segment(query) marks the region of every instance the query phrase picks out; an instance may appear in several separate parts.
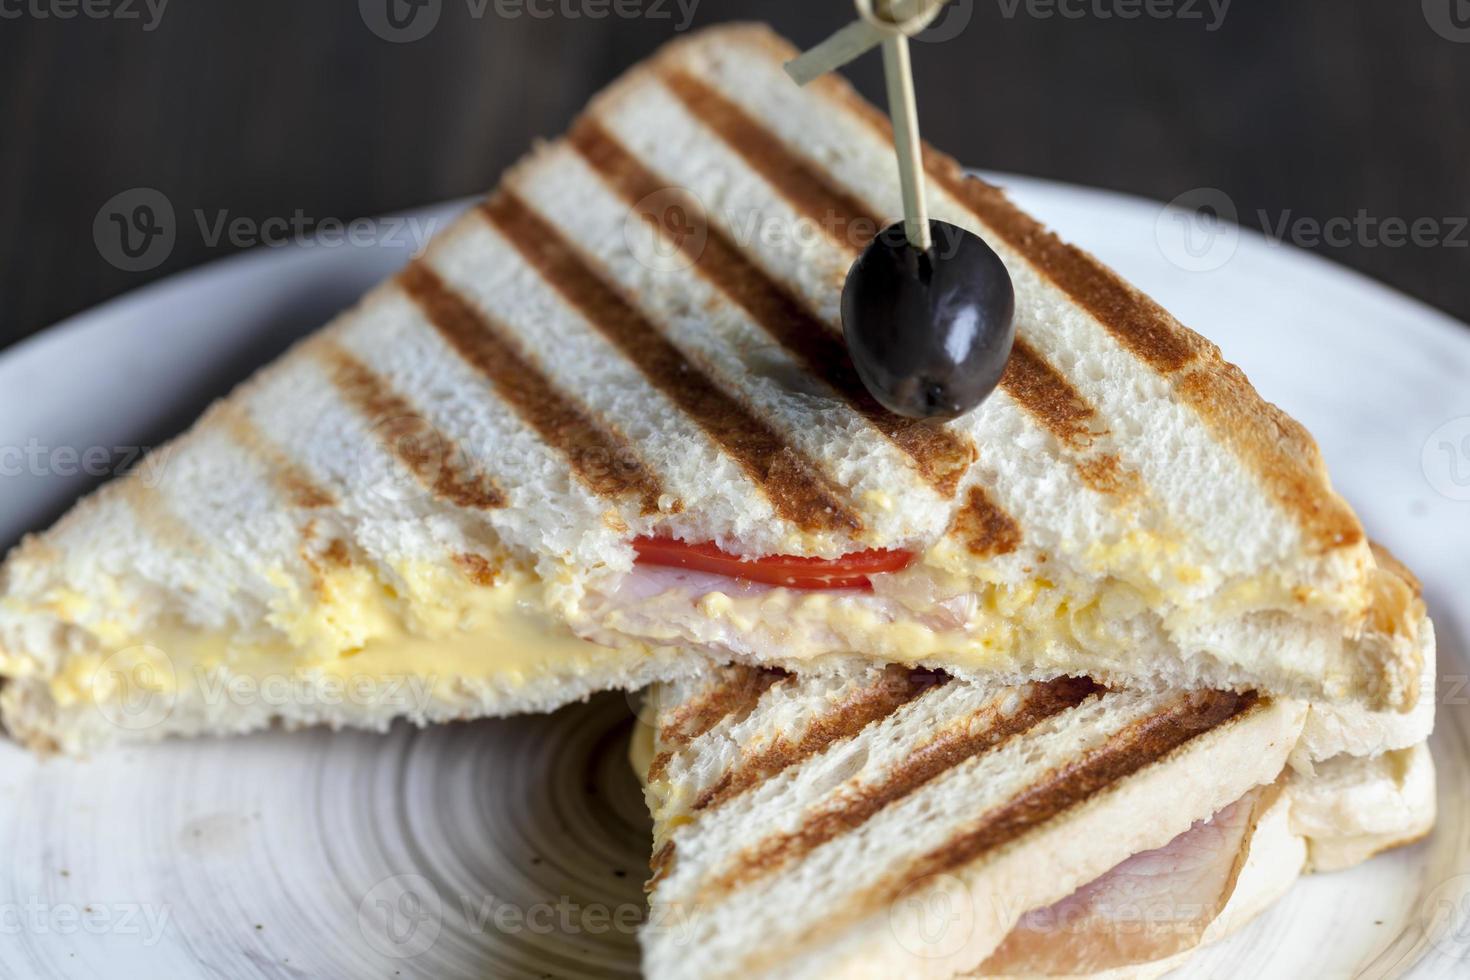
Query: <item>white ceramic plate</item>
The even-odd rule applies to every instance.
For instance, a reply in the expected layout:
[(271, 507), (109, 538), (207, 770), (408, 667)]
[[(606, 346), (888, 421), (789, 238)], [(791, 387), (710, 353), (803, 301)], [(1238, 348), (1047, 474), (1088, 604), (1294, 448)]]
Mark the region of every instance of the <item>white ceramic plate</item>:
[[(0, 752), (0, 975), (20, 977), (587, 977), (638, 974), (632, 924), (641, 911), (648, 824), (624, 755), (630, 713), (619, 695), (545, 717), (373, 734), (317, 731), (127, 749), (86, 761), (35, 759), (5, 741)], [(1431, 839), (1342, 874), (1304, 881), (1246, 932), (1196, 958), (1186, 972), (1197, 977), (1463, 977), (1470, 973), (1470, 763), (1465, 656), (1470, 610), (1470, 328), (1321, 259), (1234, 230), (1193, 226), (1148, 201), (1027, 179), (1002, 177), (1024, 206), (1104, 258), (1225, 349), (1263, 391), (1317, 434), (1339, 486), (1377, 536), (1422, 574), (1440, 635), (1440, 827)], [(174, 277), (75, 318), (0, 356), (0, 447), (27, 447), (24, 466), (0, 456), (0, 546), (47, 522), (89, 485), (59, 448), (119, 450), (158, 443), (253, 366), (326, 318), (407, 258), (405, 247), (265, 250)], [(462, 204), (422, 213), (441, 222)]]

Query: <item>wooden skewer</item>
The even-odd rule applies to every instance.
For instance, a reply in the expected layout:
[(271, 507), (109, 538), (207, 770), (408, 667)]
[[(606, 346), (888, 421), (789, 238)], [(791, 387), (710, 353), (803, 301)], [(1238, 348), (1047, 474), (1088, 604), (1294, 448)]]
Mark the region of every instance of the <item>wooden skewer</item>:
[(921, 251), (927, 251), (932, 244), (927, 208), (921, 146), (907, 36), (898, 34), (883, 41), (883, 53), (889, 110), (893, 128), (905, 217), (905, 236), (911, 246)]
[(915, 95), (907, 38), (929, 24), (947, 0), (888, 0), (883, 16), (874, 11), (875, 0), (855, 0), (860, 19), (840, 29), (820, 44), (786, 64), (787, 73), (801, 86), (882, 44), (887, 95), (894, 136), (904, 210), (905, 237), (912, 247), (927, 251), (932, 243), (929, 225)]

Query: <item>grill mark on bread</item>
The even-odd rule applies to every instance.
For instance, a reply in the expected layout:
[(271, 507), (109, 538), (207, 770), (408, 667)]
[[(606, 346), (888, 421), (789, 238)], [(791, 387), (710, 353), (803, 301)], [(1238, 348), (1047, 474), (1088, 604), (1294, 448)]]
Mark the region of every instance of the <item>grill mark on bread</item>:
[(598, 423), (579, 404), (559, 390), (511, 341), (509, 331), (451, 289), (437, 273), (419, 261), (404, 268), (397, 281), (448, 345), (493, 385), (497, 395), (531, 428), (566, 459), (575, 475), (599, 497), (636, 497), (644, 514), (657, 513), (662, 486), (623, 435)]
[[(723, 669), (721, 682), (674, 709), (667, 718), (662, 720), (659, 727), (659, 742), (677, 749), (684, 747), (732, 715), (738, 720), (747, 716), (753, 711), (766, 691), (774, 684), (788, 676), (784, 670), (735, 666)], [(672, 758), (673, 751), (661, 750), (654, 758), (648, 773), (649, 782), (661, 778)]]
[(382, 446), (408, 467), (420, 484), (437, 496), (463, 508), (481, 510), (504, 507), (507, 501), (504, 492), (488, 475), (467, 469), (468, 457), (452, 439), (436, 430), (406, 398), (392, 390), (386, 382), (335, 341), (320, 338), (312, 348), (321, 361), (338, 392), (362, 415), (369, 420), (374, 435)]
[(323, 550), (321, 554), (324, 561), (329, 564), (338, 567), (346, 567), (353, 563), (351, 553), (345, 541), (339, 538), (334, 538)]
[(870, 725), (887, 717), (907, 703), (949, 682), (949, 675), (939, 672), (889, 665), (876, 683), (857, 692), (811, 723), (798, 739), (780, 738), (771, 746), (743, 758), (697, 798), (691, 809), (697, 811), (716, 808), (784, 771), (828, 749), (833, 743), (855, 737)]
[[(885, 224), (866, 204), (840, 187), (722, 93), (682, 68), (666, 68), (660, 76), (665, 84), (703, 124), (711, 128), (720, 138), (792, 205), (828, 232), (828, 238), (854, 256)], [(1097, 412), (1060, 372), (1019, 337), (999, 385), (1025, 412), (1071, 450), (1084, 451), (1094, 434), (1089, 424)], [(847, 234), (838, 234), (835, 229), (846, 229)]]
[(1142, 494), (1143, 490), (1142, 478), (1136, 472), (1126, 468), (1117, 454), (1104, 453), (1079, 461), (1077, 471), (1084, 483), (1100, 493), (1123, 497)]
[[(1365, 540), (1362, 527), (1346, 503), (1331, 490), (1317, 444), (1301, 425), (1258, 395), (1238, 367), (1225, 361), (1216, 346), (1186, 328), (1158, 304), (1086, 252), (1067, 243), (1012, 204), (1001, 190), (965, 173), (955, 160), (926, 147), (925, 167), (930, 176), (1080, 306), (1136, 358), (1173, 381), (1173, 389), (1217, 437), (1260, 478), (1274, 498), (1323, 549), (1355, 546)], [(887, 126), (880, 116), (873, 124)]]
[(483, 555), (467, 552), (452, 554), (451, 559), (471, 583), (484, 587), (490, 587), (496, 583), (499, 573), (499, 566)]
[[(1121, 780), (1163, 760), (1195, 738), (1267, 703), (1253, 694), (1207, 691), (1193, 692), (1123, 728), (1096, 749), (1039, 778), (1014, 797), (980, 817), (969, 829), (952, 835), (947, 842), (909, 862), (901, 869), (884, 875), (872, 885), (855, 894), (840, 910), (832, 910), (803, 940), (815, 944), (841, 932), (897, 901), (911, 886), (931, 876), (956, 871), (1057, 818)], [(773, 953), (757, 951), (739, 965), (753, 972)]]
[(1250, 465), (1283, 508), (1296, 516), (1299, 524), (1323, 551), (1354, 546), (1366, 542), (1364, 529), (1346, 502), (1331, 489), (1325, 463), (1313, 438), (1296, 420), (1258, 396), (1239, 367), (1224, 361), (1212, 344), (1207, 362), (1176, 379), (1174, 389), (1208, 423), (1217, 436)]
[(230, 402), (221, 402), (217, 410), (226, 432), (233, 442), (262, 464), (277, 487), (295, 507), (302, 509), (320, 509), (334, 506), (335, 500), (331, 493), (320, 486), (278, 446), (261, 431), (240, 406)]
[(1094, 437), (1091, 424), (1096, 415), (1095, 411), (1070, 384), (1062, 374), (1050, 364), (1024, 339), (1016, 337), (1001, 382), (1009, 393), (1039, 417), (1045, 416), (1045, 425), (1061, 442), (1074, 449), (1086, 448)]
[[(966, 173), (957, 161), (925, 144), (923, 153), (926, 175), (1086, 311), (1129, 352), (1162, 375), (1175, 378), (1175, 390), (1220, 441), (1255, 473), (1276, 501), (1323, 551), (1360, 545), (1365, 539), (1363, 528), (1349, 507), (1331, 488), (1319, 449), (1307, 430), (1253, 390), (1238, 368), (1224, 360), (1216, 346), (1179, 323), (1174, 317), (1087, 252), (1069, 244), (1013, 204), (1002, 190)], [(893, 141), (890, 121), (841, 79), (829, 73), (809, 86), (848, 110), (887, 143)], [(1143, 486), (1138, 474), (1122, 474), (1118, 484), (1127, 490)], [(783, 42), (771, 55), (779, 59), (793, 54)]]
[(915, 749), (905, 762), (893, 768), (876, 784), (839, 797), (836, 802), (811, 814), (796, 831), (770, 836), (741, 852), (727, 868), (711, 878), (700, 890), (698, 901), (714, 901), (728, 892), (783, 869), (834, 838), (855, 831), (883, 809), (907, 797), (947, 771), (1018, 736), (1051, 717), (1072, 709), (1102, 689), (1086, 678), (1063, 678), (1029, 686), (1017, 705), (1008, 704), (1009, 694), (1002, 694), (978, 712), (948, 727), (926, 744)]
[(961, 539), (970, 553), (978, 557), (995, 557), (1014, 552), (1021, 543), (1021, 531), (1013, 519), (993, 502), (983, 486), (975, 485), (970, 488), (964, 505), (956, 512), (949, 533)]
[(734, 397), (722, 390), (706, 370), (692, 362), (593, 268), (555, 228), (512, 193), (502, 189), (479, 209), (537, 272), (654, 385), (719, 444), (765, 494), (779, 515), (804, 531), (860, 532), (864, 527), (860, 516), (842, 499), (841, 492), (816, 467)]
[[(1069, 244), (1012, 203), (1005, 192), (966, 172), (956, 160), (926, 144), (922, 152), (927, 175), (1086, 311), (1128, 352), (1163, 376), (1173, 379), (1175, 391), (1221, 441), (1256, 474), (1276, 500), (1323, 550), (1355, 546), (1366, 539), (1360, 523), (1346, 503), (1331, 489), (1319, 448), (1304, 427), (1256, 393), (1238, 367), (1225, 361), (1215, 345), (1187, 328), (1150, 297), (1138, 290), (1086, 251)], [(812, 83), (868, 124), (886, 142), (891, 141), (891, 122), (839, 79), (827, 76)]]
[(975, 824), (871, 888), (854, 903), (853, 913), (859, 914), (894, 900), (915, 881), (957, 869), (1025, 835), (1123, 779), (1161, 761), (1192, 740), (1267, 702), (1250, 693), (1206, 691), (1186, 694), (1164, 708), (1129, 724), (1094, 750), (1036, 780), (1019, 794), (980, 818)]
[(1206, 342), (1183, 329), (1167, 312), (1082, 250), (1067, 243), (1013, 205), (1001, 190), (965, 174), (956, 162), (926, 146), (925, 170), (937, 183), (1096, 318), (1121, 343), (1143, 361), (1165, 374), (1177, 371), (1202, 355)]
[(860, 200), (830, 183), (826, 176), (813, 169), (786, 147), (782, 140), (725, 95), (684, 68), (676, 65), (665, 65), (659, 74), (662, 82), (694, 116), (715, 133), (799, 211), (813, 218), (832, 241), (853, 252), (862, 249), (886, 224), (871, 214)]
[[(926, 175), (1091, 314), (1140, 359), (1167, 374), (1191, 362), (1207, 342), (1178, 324), (1166, 311), (1084, 251), (1065, 242), (1011, 202), (1003, 190), (965, 172), (957, 161), (926, 143), (922, 147)], [(885, 143), (893, 141), (891, 121), (843, 81), (829, 75), (812, 83), (824, 94), (847, 107)]]
[[(696, 201), (685, 209), (686, 219), (696, 226), (694, 232), (668, 236), (681, 249), (696, 269), (756, 321), (763, 330), (802, 360), (808, 370), (838, 392), (850, 407), (911, 458), (925, 480), (943, 495), (951, 497), (976, 454), (968, 440), (935, 423), (903, 418), (884, 409), (867, 389), (852, 366), (845, 343), (828, 325), (810, 312), (783, 284), (760, 269), (721, 229), (708, 221)], [(569, 142), (615, 192), (633, 207), (663, 192), (680, 191), (651, 171), (593, 118), (583, 116), (570, 131)], [(660, 225), (666, 217), (650, 206), (643, 213)]]

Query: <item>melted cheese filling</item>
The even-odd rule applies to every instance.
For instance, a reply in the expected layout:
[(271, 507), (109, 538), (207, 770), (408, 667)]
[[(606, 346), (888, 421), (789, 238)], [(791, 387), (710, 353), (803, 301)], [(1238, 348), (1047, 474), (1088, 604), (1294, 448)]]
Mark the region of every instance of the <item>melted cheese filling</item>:
[[(513, 689), (539, 679), (635, 663), (643, 656), (641, 645), (615, 651), (579, 638), (548, 610), (544, 586), (530, 574), (505, 571), (489, 586), (470, 582), (447, 569), (425, 565), (399, 569), (400, 585), (384, 585), (369, 569), (353, 566), (330, 569), (310, 596), (303, 596), (287, 575), (271, 576), (281, 592), (266, 620), (275, 629), (251, 636), (166, 623), (137, 632), (74, 592), (53, 595), (48, 611), (83, 623), (96, 641), (93, 651), (67, 657), (49, 680), (50, 691), (58, 706), (119, 701), (155, 692), (218, 688), (222, 676), (275, 685), (280, 697), (308, 699), (323, 691), (373, 704), (375, 695), (399, 691), (407, 678), (422, 696), (451, 699), (468, 685)], [(13, 658), (0, 666), (14, 676), (35, 675), (36, 666)]]
[(1203, 614), (1217, 622), (1292, 601), (1290, 593), (1260, 582), (1246, 582), (1219, 593), (1208, 603), (1159, 616), (1158, 595), (1121, 581), (1089, 582), (1091, 589), (1069, 589), (1039, 575), (1014, 585), (959, 579), (919, 566), (904, 572), (875, 578), (875, 590), (812, 591), (750, 585), (717, 576), (673, 570), (639, 569), (633, 574), (643, 579), (586, 603), (587, 634), (609, 643), (629, 636), (657, 644), (713, 647), (758, 660), (811, 661), (855, 652), (887, 662), (945, 664), (974, 669), (1026, 670), (1057, 657), (1057, 666), (1074, 665), (1078, 650), (1116, 664), (1136, 654), (1141, 642), (1188, 627)]

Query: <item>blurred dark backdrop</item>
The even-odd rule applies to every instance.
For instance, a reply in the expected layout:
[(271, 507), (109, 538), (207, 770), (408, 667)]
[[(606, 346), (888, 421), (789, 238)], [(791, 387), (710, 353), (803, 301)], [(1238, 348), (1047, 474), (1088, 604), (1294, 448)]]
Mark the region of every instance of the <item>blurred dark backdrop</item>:
[[(853, 16), (849, 0), (395, 0), (401, 13), (439, 14), (423, 39), (389, 41), (385, 0), (191, 0), (0, 0), (0, 347), (119, 292), (234, 250), (226, 240), (211, 243), (187, 217), (196, 209), (250, 219), (350, 219), (485, 190), (533, 138), (556, 134), (593, 90), (680, 30), (730, 19), (765, 19), (805, 46)], [(1202, 0), (956, 0), (915, 54), (924, 135), (970, 164), (1128, 191), (1164, 201), (1201, 186), (1223, 189), (1247, 226), (1338, 220), (1337, 234), (1318, 251), (1470, 320), (1470, 165), (1470, 0), (1355, 0), (1351, 3)], [(181, 214), (177, 241), (164, 262), (142, 272), (118, 269), (94, 245), (93, 220), (112, 196), (139, 186), (160, 190)], [(871, 54), (847, 70), (869, 97), (881, 98), (880, 59)], [(1418, 243), (1399, 240), (1393, 221), (1417, 228)]]

